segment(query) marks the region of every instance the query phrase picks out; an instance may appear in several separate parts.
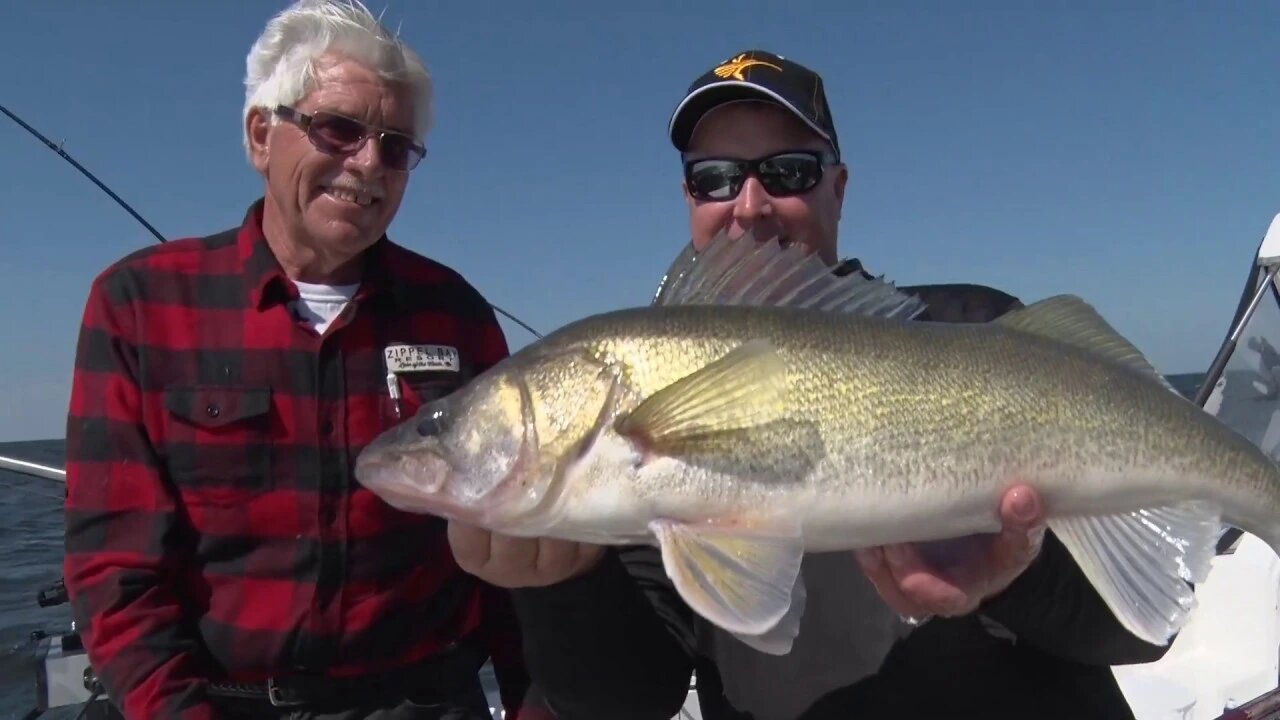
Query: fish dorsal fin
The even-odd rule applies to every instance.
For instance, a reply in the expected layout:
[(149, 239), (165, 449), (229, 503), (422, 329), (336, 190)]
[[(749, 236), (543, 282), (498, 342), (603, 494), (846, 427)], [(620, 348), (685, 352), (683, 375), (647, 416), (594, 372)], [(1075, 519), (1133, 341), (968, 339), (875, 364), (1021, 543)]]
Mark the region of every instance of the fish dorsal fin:
[(856, 272), (839, 276), (815, 254), (809, 253), (798, 243), (785, 247), (773, 239), (759, 241), (749, 232), (734, 241), (723, 231), (700, 253), (690, 243), (672, 263), (655, 296), (652, 305), (689, 305), (693, 304), (785, 306), (890, 318), (911, 319), (926, 307), (923, 301), (896, 288), (892, 283), (879, 279), (869, 279)]
[(1134, 345), (1117, 331), (1090, 305), (1078, 296), (1065, 294), (1044, 299), (996, 318), (993, 323), (1066, 343), (1118, 364), (1125, 365), (1157, 381), (1171, 391), (1178, 392)]

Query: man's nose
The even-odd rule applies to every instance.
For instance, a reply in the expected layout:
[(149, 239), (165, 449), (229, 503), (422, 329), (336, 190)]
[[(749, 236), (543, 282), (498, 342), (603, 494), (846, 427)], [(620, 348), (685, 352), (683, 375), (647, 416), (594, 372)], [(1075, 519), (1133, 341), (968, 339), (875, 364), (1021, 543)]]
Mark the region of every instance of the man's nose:
[(368, 176), (380, 173), (385, 169), (381, 162), (377, 137), (369, 137), (358, 151), (348, 156), (345, 162), (348, 168), (361, 171), (363, 175)]
[(741, 221), (751, 220), (772, 214), (772, 198), (755, 177), (748, 177), (735, 201), (734, 210), (734, 218)]

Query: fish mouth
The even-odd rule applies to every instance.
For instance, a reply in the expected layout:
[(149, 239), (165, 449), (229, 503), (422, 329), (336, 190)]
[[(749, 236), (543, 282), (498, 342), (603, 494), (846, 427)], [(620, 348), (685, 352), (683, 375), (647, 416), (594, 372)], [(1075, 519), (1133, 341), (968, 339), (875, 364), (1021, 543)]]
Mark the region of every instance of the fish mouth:
[(486, 496), (472, 497), (467, 494), (465, 476), (452, 467), (445, 457), (432, 453), (400, 453), (388, 451), (360, 456), (357, 461), (355, 473), (358, 481), (389, 505), (399, 511), (429, 515), (486, 527), (493, 522)]
[(507, 499), (511, 468), (506, 468), (498, 482), (486, 481), (486, 473), (468, 465), (477, 458), (453, 457), (438, 437), (422, 436), (424, 423), (436, 422), (427, 414), (393, 429), (375, 439), (357, 457), (353, 471), (357, 481), (392, 507), (400, 511), (430, 515), (487, 527), (504, 513), (503, 501)]
[(428, 452), (402, 452), (389, 447), (378, 447), (374, 443), (357, 457), (354, 472), (357, 481), (397, 509), (411, 512), (438, 514), (449, 504), (446, 490), (452, 470), (444, 457)]
[(358, 482), (397, 510), (433, 515), (493, 529), (521, 522), (523, 513), (536, 504), (542, 487), (538, 473), (537, 433), (531, 400), (522, 383), (500, 381), (479, 387), (459, 405), (457, 398), (441, 399), (424, 406), (410, 419), (376, 437), (355, 459), (355, 476)]

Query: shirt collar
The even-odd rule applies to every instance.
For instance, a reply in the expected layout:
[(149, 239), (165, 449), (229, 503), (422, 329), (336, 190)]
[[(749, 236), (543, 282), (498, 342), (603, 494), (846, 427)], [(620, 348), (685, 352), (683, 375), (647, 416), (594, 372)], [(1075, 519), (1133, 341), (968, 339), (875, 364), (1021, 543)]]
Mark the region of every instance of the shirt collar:
[[(297, 285), (288, 278), (267, 242), (262, 227), (264, 198), (259, 198), (248, 209), (237, 235), (237, 242), (244, 280), (251, 308), (261, 310), (272, 305), (293, 301), (299, 297)], [(361, 301), (372, 297), (386, 295), (395, 298), (399, 284), (392, 270), (393, 264), (391, 256), (396, 246), (384, 235), (363, 253), (364, 266), (359, 287), (352, 301)]]

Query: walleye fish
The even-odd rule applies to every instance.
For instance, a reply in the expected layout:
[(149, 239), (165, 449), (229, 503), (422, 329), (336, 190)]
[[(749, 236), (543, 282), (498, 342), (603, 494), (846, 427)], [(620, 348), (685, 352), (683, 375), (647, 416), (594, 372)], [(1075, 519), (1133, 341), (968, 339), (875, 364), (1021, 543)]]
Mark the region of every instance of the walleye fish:
[(800, 558), (805, 551), (830, 551), (998, 532), (1000, 496), (1013, 483), (1028, 483), (1042, 495), (1048, 523), (1124, 627), (1147, 642), (1166, 645), (1195, 607), (1191, 584), (1205, 580), (1223, 523), (1254, 533), (1280, 552), (1280, 469), (1259, 448), (1174, 391), (1135, 348), (1079, 297), (1054, 296), (979, 325), (914, 321), (924, 303), (882, 280), (839, 274), (799, 248), (722, 236), (701, 253), (687, 246), (671, 267), (651, 305), (587, 316), (533, 343), (375, 440), (357, 459), (357, 480), (396, 508), (461, 520), (514, 536), (543, 536), (603, 544), (656, 544), (677, 591), (697, 613), (764, 653), (789, 653), (805, 600)]

